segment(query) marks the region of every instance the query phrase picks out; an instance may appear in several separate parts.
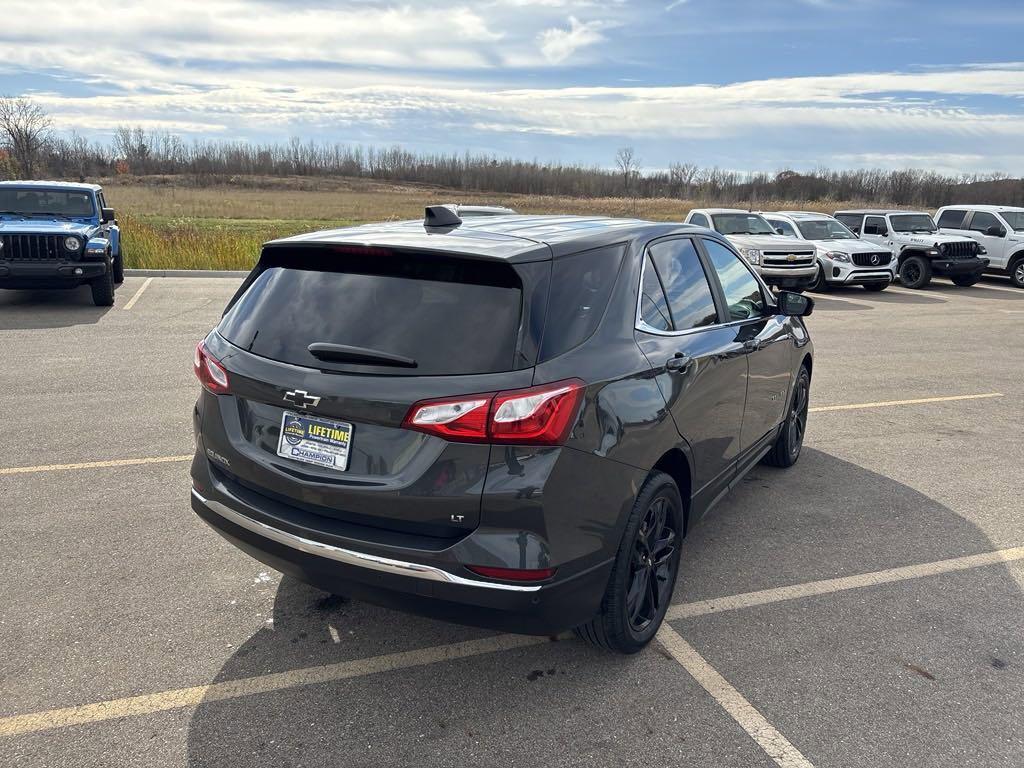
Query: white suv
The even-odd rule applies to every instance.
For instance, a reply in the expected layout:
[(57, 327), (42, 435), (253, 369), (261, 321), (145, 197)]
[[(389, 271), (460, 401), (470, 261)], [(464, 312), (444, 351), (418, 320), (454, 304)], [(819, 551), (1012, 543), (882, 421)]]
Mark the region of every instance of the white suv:
[(882, 291), (895, 279), (896, 261), (890, 248), (859, 240), (856, 235), (834, 217), (815, 212), (785, 211), (774, 213), (763, 213), (764, 218), (781, 234), (812, 242), (816, 249), (819, 268), (812, 290), (824, 291), (833, 285), (861, 285), (868, 291)]
[(984, 247), (970, 238), (940, 234), (929, 213), (903, 210), (850, 210), (836, 212), (834, 216), (862, 239), (893, 250), (898, 258), (897, 273), (903, 286), (914, 289), (924, 288), (930, 282), (933, 275), (948, 276), (957, 286), (970, 286), (978, 282), (989, 263), (988, 258), (981, 258), (986, 252)]
[(940, 208), (935, 216), (941, 233), (971, 237), (985, 248), (990, 262), (988, 271), (1009, 276), (1014, 285), (1019, 288), (1024, 288), (1024, 208), (1005, 206), (983, 205), (957, 205)]
[(710, 228), (725, 236), (768, 284), (779, 288), (801, 290), (806, 288), (815, 280), (818, 269), (813, 245), (778, 233), (760, 214), (740, 209), (693, 209), (689, 213), (684, 223)]

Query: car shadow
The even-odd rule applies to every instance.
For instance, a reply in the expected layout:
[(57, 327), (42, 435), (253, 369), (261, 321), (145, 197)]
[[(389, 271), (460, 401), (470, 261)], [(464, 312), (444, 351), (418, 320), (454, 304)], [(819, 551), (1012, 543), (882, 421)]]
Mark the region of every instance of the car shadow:
[(57, 328), (96, 323), (114, 307), (98, 307), (94, 305), (90, 288), (86, 285), (74, 288), (62, 289), (0, 290), (0, 330), (24, 330)]
[(1024, 290), (1018, 289), (1007, 281), (1001, 285), (983, 281), (971, 286), (965, 287), (957, 286), (947, 281), (934, 281), (925, 289), (933, 294), (947, 295), (951, 298), (958, 295), (991, 300), (1009, 301), (1011, 302), (1024, 301)]
[[(645, 756), (644, 763), (743, 765), (757, 759), (737, 754), (735, 742), (706, 757), (699, 749), (722, 744), (721, 712), (712, 706), (690, 707), (691, 682), (656, 646), (630, 658), (603, 653), (573, 639), (398, 670), (365, 675), (226, 699), (214, 688), (195, 709), (188, 727), (188, 765), (194, 768), (233, 765), (407, 765), (534, 764), (579, 765), (629, 762), (612, 756), (611, 749)], [(787, 471), (759, 467), (686, 538), (675, 602), (686, 602), (984, 552), (995, 548), (977, 527), (937, 501), (908, 486), (821, 451), (806, 449), (799, 466)], [(441, 648), (491, 633), (403, 614), (331, 596), (286, 578), (276, 592), (272, 624), (257, 631), (230, 656), (212, 682), (219, 683), (423, 648)], [(651, 704), (663, 694), (680, 703), (668, 710), (687, 713), (683, 733)], [(1008, 579), (1007, 595), (1020, 592), (1006, 568), (991, 578)]]
[[(919, 292), (910, 293), (905, 291), (894, 291), (889, 288), (882, 291), (868, 293), (862, 289), (855, 287), (840, 287), (830, 289), (830, 293), (834, 294), (838, 297), (843, 298), (854, 295), (861, 299), (875, 303), (898, 304), (942, 304), (946, 301), (939, 298), (926, 296)], [(900, 287), (898, 283), (892, 287)]]
[(806, 294), (813, 299), (815, 310), (819, 309), (829, 311), (869, 311), (875, 308), (868, 304), (855, 303), (844, 298), (838, 301), (828, 298), (827, 294), (815, 293)]

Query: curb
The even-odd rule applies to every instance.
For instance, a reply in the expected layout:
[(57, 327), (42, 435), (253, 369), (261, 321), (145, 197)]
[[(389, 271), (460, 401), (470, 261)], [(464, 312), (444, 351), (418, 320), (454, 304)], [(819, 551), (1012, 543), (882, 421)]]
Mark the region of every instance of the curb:
[(125, 276), (146, 277), (198, 277), (207, 278), (244, 277), (250, 273), (247, 271), (205, 270), (185, 270), (171, 269), (165, 270), (143, 269), (124, 269)]

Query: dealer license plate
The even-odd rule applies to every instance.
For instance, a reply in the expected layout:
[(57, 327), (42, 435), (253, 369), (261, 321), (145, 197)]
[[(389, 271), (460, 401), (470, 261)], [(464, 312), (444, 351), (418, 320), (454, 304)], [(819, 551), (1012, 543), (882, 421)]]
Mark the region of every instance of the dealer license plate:
[(353, 429), (352, 424), (285, 411), (282, 418), (281, 431), (277, 451), (279, 456), (344, 472), (347, 467)]

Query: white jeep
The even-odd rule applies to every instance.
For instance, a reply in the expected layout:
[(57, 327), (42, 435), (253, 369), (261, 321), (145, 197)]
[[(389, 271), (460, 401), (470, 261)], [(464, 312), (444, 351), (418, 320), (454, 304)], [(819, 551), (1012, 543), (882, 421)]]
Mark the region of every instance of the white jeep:
[(970, 237), (986, 249), (990, 264), (987, 271), (1008, 276), (1017, 288), (1024, 288), (1024, 208), (1005, 206), (983, 205), (956, 205), (940, 208), (936, 215), (939, 231), (944, 234)]
[(861, 240), (843, 224), (833, 217), (820, 213), (796, 211), (762, 213), (765, 218), (780, 234), (793, 236), (811, 243), (816, 247), (819, 270), (811, 290), (826, 291), (830, 286), (845, 285), (861, 285), (868, 291), (882, 291), (895, 279), (896, 261), (891, 250), (871, 242)]
[(917, 289), (926, 287), (933, 276), (948, 276), (957, 286), (970, 286), (979, 281), (989, 263), (984, 247), (970, 238), (941, 234), (929, 214), (925, 212), (894, 210), (848, 210), (835, 212), (834, 216), (863, 240), (892, 249), (898, 258), (897, 273), (904, 287)]
[(760, 214), (740, 209), (693, 209), (689, 213), (684, 223), (710, 228), (725, 236), (768, 285), (784, 289), (803, 290), (815, 281), (818, 268), (813, 245), (778, 233)]

